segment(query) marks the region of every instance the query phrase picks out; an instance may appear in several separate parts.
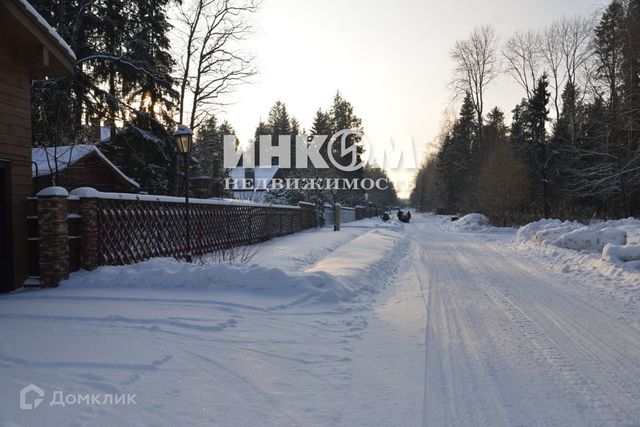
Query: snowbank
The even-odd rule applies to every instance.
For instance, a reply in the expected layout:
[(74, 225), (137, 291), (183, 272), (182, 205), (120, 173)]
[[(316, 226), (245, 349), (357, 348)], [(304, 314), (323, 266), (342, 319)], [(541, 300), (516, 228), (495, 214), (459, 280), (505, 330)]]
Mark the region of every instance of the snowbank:
[(558, 266), (564, 272), (578, 275), (581, 280), (591, 280), (589, 274), (594, 273), (611, 281), (619, 288), (625, 287), (636, 288), (640, 283), (637, 273), (640, 267), (640, 220), (632, 218), (618, 220), (604, 221), (596, 221), (588, 225), (573, 221), (563, 221), (556, 219), (544, 219), (521, 227), (513, 244), (514, 248), (526, 253), (531, 252), (539, 253), (551, 265)]
[(268, 298), (280, 299), (297, 304), (309, 301), (336, 302), (349, 300), (360, 294), (371, 293), (380, 281), (372, 278), (380, 279), (392, 271), (398, 256), (396, 243), (400, 241), (399, 234), (391, 230), (374, 228), (341, 246), (314, 264), (302, 270), (287, 269), (284, 265), (256, 264), (242, 266), (217, 263), (198, 265), (178, 261), (172, 258), (158, 258), (128, 266), (105, 266), (90, 272), (83, 271), (72, 274), (68, 280), (62, 282), (62, 287), (95, 288), (134, 288), (173, 289), (177, 288), (208, 289), (257, 292)]
[(517, 233), (517, 239), (521, 241), (530, 241), (543, 242), (556, 239), (567, 233), (577, 229), (584, 225), (574, 221), (563, 221), (556, 219), (543, 219), (538, 221), (528, 224), (520, 228)]
[(620, 245), (607, 244), (604, 248), (602, 255), (603, 260), (622, 268), (640, 271), (640, 245), (618, 246)]
[(625, 245), (627, 242), (627, 236), (624, 230), (617, 228), (610, 227), (599, 230), (594, 230), (589, 227), (584, 227), (564, 234), (552, 242), (553, 245), (563, 248), (579, 251), (588, 251), (602, 253), (606, 244)]
[(178, 261), (173, 258), (155, 258), (147, 261), (127, 266), (107, 266), (101, 267), (91, 272), (81, 272), (77, 274), (73, 274), (69, 280), (63, 282), (63, 286), (68, 287), (141, 288), (208, 288), (221, 286), (251, 289), (263, 289), (268, 287), (272, 295), (287, 293), (293, 288), (306, 286), (315, 279), (311, 277), (306, 278), (289, 275), (281, 269), (254, 265), (246, 267), (241, 267), (224, 264), (197, 265)]
[(476, 213), (473, 213), (466, 215), (456, 221), (450, 223), (447, 228), (453, 231), (478, 231), (485, 230), (491, 228), (489, 218), (482, 214)]
[(524, 242), (530, 241), (536, 243), (541, 243), (576, 251), (585, 251), (601, 253), (607, 244), (620, 245), (627, 245), (627, 237), (626, 226), (636, 225), (637, 220), (633, 219), (599, 222), (590, 225), (586, 225), (573, 221), (562, 221), (555, 219), (544, 219), (519, 228), (517, 235), (517, 240)]
[(375, 292), (379, 286), (386, 284), (384, 278), (389, 277), (391, 272), (395, 270), (399, 258), (402, 254), (397, 245), (402, 240), (401, 235), (388, 229), (379, 228), (369, 232), (340, 247), (305, 271), (305, 274), (315, 275), (317, 274), (328, 275), (336, 281), (335, 286), (323, 294), (323, 300), (348, 300), (359, 294), (370, 294)]

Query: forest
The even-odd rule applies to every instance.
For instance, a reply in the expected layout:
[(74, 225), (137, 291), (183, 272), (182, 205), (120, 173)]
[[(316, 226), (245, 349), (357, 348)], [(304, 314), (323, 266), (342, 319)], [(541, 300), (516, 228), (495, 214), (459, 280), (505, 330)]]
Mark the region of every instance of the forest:
[[(616, 218), (639, 215), (640, 206), (640, 0), (615, 0), (594, 16), (562, 17), (545, 28), (518, 31), (503, 42), (491, 26), (478, 27), (466, 39), (457, 41), (449, 53), (453, 64), (452, 92), (461, 105), (457, 116), (445, 121), (436, 149), (428, 154), (418, 172), (415, 187), (411, 194), (411, 203), (421, 210), (453, 214), (473, 212), (484, 213), (499, 225), (520, 224), (543, 217), (587, 220), (591, 218)], [(506, 72), (522, 90), (522, 100), (510, 112), (510, 121), (499, 107), (487, 108), (487, 101), (493, 82)]]

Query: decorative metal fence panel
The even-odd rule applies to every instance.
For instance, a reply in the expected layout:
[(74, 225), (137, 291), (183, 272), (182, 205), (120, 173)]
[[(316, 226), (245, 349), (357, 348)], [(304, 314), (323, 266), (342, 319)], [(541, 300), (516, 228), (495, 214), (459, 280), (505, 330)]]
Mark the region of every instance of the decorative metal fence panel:
[[(97, 203), (98, 217), (98, 245), (99, 265), (120, 265), (138, 262), (154, 257), (171, 257), (184, 258), (188, 251), (186, 238), (185, 219), (185, 205), (181, 203), (100, 198)], [(312, 206), (293, 207), (209, 204), (195, 204), (190, 204), (191, 253), (197, 256), (239, 246), (255, 244), (277, 237), (294, 233), (315, 226), (315, 212)]]

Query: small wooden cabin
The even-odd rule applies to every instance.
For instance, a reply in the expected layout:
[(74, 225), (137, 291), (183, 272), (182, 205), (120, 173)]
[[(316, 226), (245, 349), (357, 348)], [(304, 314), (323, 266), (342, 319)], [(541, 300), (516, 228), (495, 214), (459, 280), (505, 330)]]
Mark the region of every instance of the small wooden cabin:
[(0, 5), (0, 292), (7, 292), (21, 286), (27, 276), (27, 243), (26, 198), (32, 194), (31, 153), (31, 80), (35, 77), (58, 76), (72, 73), (76, 57), (69, 47), (26, 0), (1, 0)]
[(63, 187), (70, 191), (79, 187), (91, 187), (103, 192), (134, 193), (139, 192), (140, 188), (138, 183), (126, 175), (103, 154), (95, 145), (75, 145), (32, 149), (32, 159), (33, 191), (37, 192), (42, 189), (54, 185)]

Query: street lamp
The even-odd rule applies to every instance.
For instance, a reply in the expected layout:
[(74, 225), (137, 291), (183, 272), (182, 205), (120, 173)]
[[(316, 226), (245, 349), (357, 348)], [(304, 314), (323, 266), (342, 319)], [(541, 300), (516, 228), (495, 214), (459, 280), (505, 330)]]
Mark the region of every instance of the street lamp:
[(333, 187), (332, 191), (333, 195), (333, 199), (334, 221), (334, 231), (340, 231), (340, 212), (337, 205), (336, 200), (338, 189)]
[(190, 225), (189, 204), (189, 166), (188, 157), (192, 148), (193, 134), (192, 130), (187, 125), (180, 125), (173, 134), (177, 147), (178, 153), (183, 154), (184, 156), (185, 193), (185, 218), (186, 240), (187, 249), (186, 254), (186, 262), (192, 262), (191, 247)]
[(364, 216), (367, 218), (368, 218), (370, 214), (369, 210), (370, 211), (369, 207), (370, 203), (368, 202), (370, 194), (367, 192), (364, 193), (365, 207), (365, 212)]
[(225, 194), (222, 188), (221, 181), (222, 176), (221, 169), (219, 163), (220, 159), (220, 155), (217, 151), (212, 154), (214, 166), (213, 166), (214, 178), (213, 176), (214, 190), (215, 192), (214, 197), (221, 197)]

